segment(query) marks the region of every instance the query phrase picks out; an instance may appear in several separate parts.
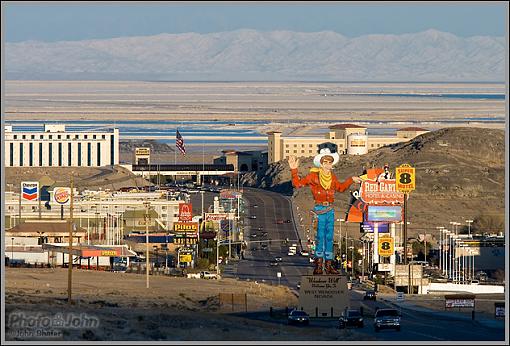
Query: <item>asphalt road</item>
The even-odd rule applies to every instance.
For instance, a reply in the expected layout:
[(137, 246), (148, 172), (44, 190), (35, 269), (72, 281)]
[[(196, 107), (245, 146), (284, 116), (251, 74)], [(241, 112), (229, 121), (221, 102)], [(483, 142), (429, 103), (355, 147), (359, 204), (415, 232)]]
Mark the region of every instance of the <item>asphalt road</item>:
[[(294, 289), (301, 276), (305, 274), (311, 274), (312, 266), (308, 257), (299, 256), (300, 247), (299, 236), (293, 222), (289, 223), (277, 224), (276, 220), (293, 220), (290, 202), (288, 198), (279, 194), (255, 189), (245, 189), (243, 197), (246, 201), (245, 238), (248, 244), (248, 248), (245, 252), (245, 259), (238, 261), (232, 274), (241, 279), (248, 279), (252, 281), (263, 281), (267, 283), (278, 284), (277, 272), (281, 273), (280, 283)], [(492, 341), (505, 339), (504, 321), (474, 321), (454, 312), (434, 311), (421, 308), (408, 304), (403, 304), (399, 307), (402, 313), (401, 331), (389, 330), (382, 330), (376, 333), (373, 327), (373, 315), (376, 308), (393, 307), (397, 306), (390, 296), (380, 297), (375, 301), (363, 301), (364, 290), (355, 287), (350, 293), (351, 297), (351, 307), (356, 308), (363, 307), (365, 318), (365, 324), (364, 328), (350, 330), (357, 334), (356, 340), (411, 341), (464, 341), (485, 340)], [(338, 323), (336, 318), (331, 319), (312, 319), (310, 326), (305, 328), (318, 328), (318, 333), (321, 328), (337, 328)], [(253, 313), (252, 318), (270, 320), (278, 324), (286, 324), (286, 318), (271, 319), (267, 313)], [(294, 256), (287, 256), (288, 246), (295, 242), (298, 246), (298, 254)], [(277, 267), (269, 265), (277, 255), (283, 259)], [(261, 248), (263, 243), (268, 244), (266, 249)], [(289, 241), (287, 245), (284, 241), (287, 237)], [(257, 218), (251, 219), (252, 214)], [(266, 237), (261, 233), (267, 232)]]
[[(245, 240), (248, 245), (244, 255), (244, 260), (239, 261), (236, 273), (239, 278), (262, 281), (269, 283), (286, 285), (294, 289), (302, 276), (312, 270), (308, 257), (301, 256), (299, 253), (301, 249), (299, 236), (294, 226), (290, 200), (284, 196), (276, 193), (254, 189), (244, 188), (244, 197), (246, 206), (245, 219)], [(288, 256), (288, 247), (293, 244), (297, 244), (297, 254), (293, 256)], [(275, 261), (275, 257), (281, 257), (282, 261), (275, 266), (269, 264)], [(277, 224), (278, 220), (282, 219), (283, 223)], [(277, 277), (277, 272), (281, 273), (281, 278)]]

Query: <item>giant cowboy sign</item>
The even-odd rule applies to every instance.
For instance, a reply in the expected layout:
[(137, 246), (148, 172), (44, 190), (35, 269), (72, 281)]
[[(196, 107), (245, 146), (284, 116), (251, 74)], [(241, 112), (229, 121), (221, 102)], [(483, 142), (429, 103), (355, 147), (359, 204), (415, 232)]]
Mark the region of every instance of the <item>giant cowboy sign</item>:
[(298, 167), (299, 161), (295, 156), (290, 156), (288, 160), (291, 171), (292, 179), (292, 185), (296, 188), (300, 188), (307, 185), (310, 186), (315, 203), (314, 212), (317, 216), (318, 221), (317, 226), (315, 256), (313, 275), (323, 274), (323, 263), (325, 267), (326, 274), (339, 274), (337, 270), (332, 266), (333, 254), (334, 218), (334, 211), (332, 207), (335, 192), (344, 192), (353, 182), (360, 183), (361, 179), (358, 177), (350, 177), (343, 182), (339, 181), (332, 171), (333, 166), (339, 162), (339, 155), (336, 150), (336, 145), (329, 143), (319, 144), (319, 154), (315, 156), (313, 162), (315, 166), (306, 177), (302, 178), (298, 176)]

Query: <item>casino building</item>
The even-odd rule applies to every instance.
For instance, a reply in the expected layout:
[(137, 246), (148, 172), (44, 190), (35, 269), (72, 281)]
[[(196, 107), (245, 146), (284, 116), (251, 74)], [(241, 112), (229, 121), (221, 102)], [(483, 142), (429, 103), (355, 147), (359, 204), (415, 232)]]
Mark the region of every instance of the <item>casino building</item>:
[(292, 155), (299, 157), (314, 157), (317, 153), (317, 145), (326, 142), (331, 142), (337, 145), (339, 154), (356, 155), (363, 155), (370, 151), (386, 145), (407, 141), (419, 135), (429, 132), (428, 130), (417, 127), (409, 127), (400, 129), (396, 131), (396, 137), (384, 136), (368, 136), (366, 127), (350, 124), (337, 124), (329, 127), (329, 131), (324, 138), (312, 137), (281, 137), (282, 133), (277, 131), (268, 132), (268, 164), (286, 159)]
[(14, 131), (11, 125), (5, 126), (5, 153), (4, 157), (5, 167), (95, 167), (119, 164), (119, 130), (115, 128), (105, 131), (66, 131), (65, 125), (59, 124), (44, 124), (44, 131)]

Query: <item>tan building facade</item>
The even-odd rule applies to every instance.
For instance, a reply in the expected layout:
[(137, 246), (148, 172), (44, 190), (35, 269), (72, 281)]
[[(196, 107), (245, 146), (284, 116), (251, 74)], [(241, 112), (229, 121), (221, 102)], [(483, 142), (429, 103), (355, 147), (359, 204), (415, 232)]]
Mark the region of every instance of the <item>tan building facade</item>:
[(314, 137), (282, 137), (282, 133), (277, 131), (268, 132), (268, 164), (286, 159), (292, 155), (299, 157), (314, 157), (317, 153), (317, 146), (322, 143), (329, 142), (337, 144), (339, 154), (360, 155), (366, 154), (369, 151), (388, 145), (400, 142), (404, 142), (429, 131), (423, 128), (413, 127), (404, 128), (397, 130), (396, 137), (382, 136), (370, 136), (366, 133), (368, 128), (352, 124), (340, 124), (329, 127), (329, 131), (324, 138)]

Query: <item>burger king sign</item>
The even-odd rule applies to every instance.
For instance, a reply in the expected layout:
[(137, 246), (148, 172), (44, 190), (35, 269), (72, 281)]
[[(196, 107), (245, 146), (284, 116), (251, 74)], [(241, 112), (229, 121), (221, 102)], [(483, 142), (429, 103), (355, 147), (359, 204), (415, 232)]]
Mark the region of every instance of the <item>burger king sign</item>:
[(55, 187), (53, 191), (53, 198), (55, 202), (61, 205), (67, 205), (70, 203), (71, 193), (71, 189), (66, 187)]

